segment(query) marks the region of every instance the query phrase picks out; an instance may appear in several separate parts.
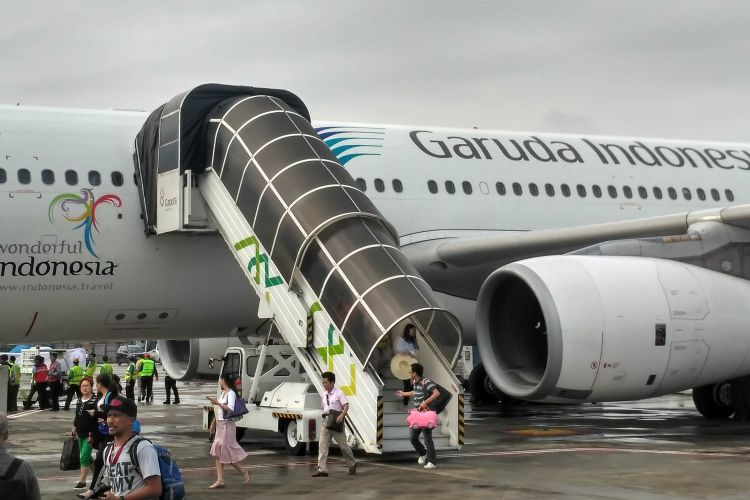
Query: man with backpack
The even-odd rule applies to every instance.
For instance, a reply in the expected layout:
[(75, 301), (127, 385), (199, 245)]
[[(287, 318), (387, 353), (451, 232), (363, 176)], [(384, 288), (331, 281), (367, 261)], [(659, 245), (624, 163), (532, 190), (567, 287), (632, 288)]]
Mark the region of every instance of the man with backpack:
[[(428, 405), (440, 397), (440, 392), (436, 384), (432, 381), (423, 377), (423, 366), (418, 363), (412, 364), (410, 373), (413, 386), (413, 390), (408, 392), (402, 391), (397, 391), (397, 397), (411, 397), (415, 408), (421, 411), (425, 411), (429, 409)], [(410, 441), (417, 452), (419, 456), (418, 463), (428, 470), (435, 469), (436, 456), (434, 444), (432, 437), (432, 429), (426, 427), (424, 428), (410, 428)], [(424, 436), (425, 445), (420, 442), (419, 437), (423, 432)]]
[(94, 491), (99, 491), (104, 487), (111, 488), (105, 496), (106, 500), (137, 499), (159, 498), (162, 493), (162, 482), (159, 458), (155, 447), (151, 442), (134, 433), (133, 424), (137, 416), (137, 406), (134, 401), (122, 396), (113, 397), (106, 409), (109, 434), (115, 438), (104, 450), (104, 464), (100, 481)]
[(37, 479), (31, 466), (28, 462), (19, 459), (8, 453), (5, 444), (9, 437), (8, 420), (5, 413), (0, 413), (0, 491), (3, 498), (18, 500), (41, 500), (40, 490)]

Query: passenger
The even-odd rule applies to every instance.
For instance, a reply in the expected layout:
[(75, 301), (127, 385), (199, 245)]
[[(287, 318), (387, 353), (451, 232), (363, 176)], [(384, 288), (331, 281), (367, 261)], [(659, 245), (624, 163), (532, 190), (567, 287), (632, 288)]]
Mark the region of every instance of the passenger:
[[(417, 362), (411, 365), (411, 378), (414, 388), (412, 392), (397, 391), (397, 396), (402, 397), (413, 396), (413, 406), (423, 412), (428, 409), (428, 404), (432, 402), (439, 397), (440, 393), (435, 383), (428, 379), (423, 377), (423, 366)], [(433, 439), (432, 438), (432, 429), (427, 428), (421, 429), (416, 429), (410, 428), (410, 440), (415, 449), (419, 453), (418, 463), (428, 470), (436, 468), (436, 457)], [(419, 437), (422, 432), (424, 435), (425, 446), (420, 442)]]
[(141, 401), (145, 396), (145, 400), (147, 403), (153, 401), (153, 381), (155, 377), (158, 381), (158, 372), (156, 368), (155, 363), (150, 357), (148, 353), (144, 353), (144, 357), (141, 361), (140, 373), (141, 381)]
[(222, 411), (215, 411), (216, 432), (214, 440), (209, 453), (214, 457), (217, 475), (217, 480), (208, 489), (225, 488), (224, 471), (224, 464), (229, 464), (237, 470), (244, 477), (244, 484), (250, 484), (250, 472), (243, 468), (240, 462), (246, 458), (247, 454), (237, 441), (236, 436), (236, 422), (232, 420), (225, 420), (223, 416), (224, 412), (233, 411), (237, 397), (235, 385), (235, 377), (229, 373), (224, 373), (220, 379), (220, 386), (222, 393), (219, 399), (211, 397), (209, 399), (212, 404), (219, 407)]
[(137, 406), (133, 400), (120, 396), (113, 398), (107, 407), (107, 423), (113, 442), (106, 449), (106, 464), (103, 469), (100, 483), (97, 489), (104, 485), (110, 488), (105, 497), (106, 500), (120, 500), (124, 498), (150, 499), (160, 498), (162, 491), (161, 474), (158, 456), (155, 448), (147, 439), (139, 442), (135, 456), (136, 464), (132, 462), (130, 450), (136, 436), (133, 429), (137, 414)]
[(97, 366), (96, 357), (95, 353), (91, 352), (89, 355), (88, 362), (87, 366), (85, 370), (85, 376), (90, 377), (88, 378), (94, 379)]
[[(79, 398), (81, 397), (81, 393), (80, 386), (81, 382), (84, 377), (84, 369), (79, 365), (80, 361), (79, 358), (73, 358), (73, 366), (69, 369), (68, 376), (69, 385), (64, 409), (66, 411), (70, 409), (70, 404), (74, 394)], [(89, 377), (91, 381), (94, 378)]]
[[(5, 413), (0, 412), (0, 476), (9, 475), (6, 481), (15, 480), (20, 481), (24, 486), (16, 486), (11, 490), (7, 484), (3, 485), (2, 498), (16, 499), (41, 500), (40, 490), (37, 479), (31, 466), (28, 462), (17, 458), (7, 452), (5, 445), (9, 437), (9, 432), (8, 419)], [(12, 467), (16, 469), (15, 474), (9, 474)]]
[(93, 392), (93, 381), (88, 378), (84, 378), (80, 384), (81, 396), (77, 402), (74, 422), (74, 426), (71, 432), (71, 437), (77, 437), (79, 447), (80, 465), (80, 475), (79, 480), (74, 489), (78, 490), (82, 489), (86, 489), (86, 481), (91, 463), (92, 455), (90, 436), (98, 432), (97, 425), (96, 411), (97, 407), (97, 399)]
[(8, 405), (9, 411), (13, 412), (18, 411), (17, 402), (21, 379), (21, 369), (20, 364), (16, 363), (16, 357), (12, 354), (9, 358), (9, 364), (11, 373), (8, 397)]
[(62, 393), (62, 371), (60, 363), (58, 361), (58, 355), (55, 351), (50, 354), (50, 363), (48, 373), (48, 385), (50, 389), (51, 409), (53, 411), (59, 411), (59, 398)]
[(11, 367), (9, 363), (7, 354), (2, 354), (0, 357), (0, 370), (4, 370), (8, 373), (7, 386), (7, 392), (8, 396), (7, 405), (7, 411), (10, 412), (11, 410), (11, 401), (10, 396), (12, 389), (11, 390), (12, 372)]
[(112, 366), (108, 362), (108, 356), (104, 355), (102, 359), (103, 363), (99, 366), (99, 373), (102, 374), (107, 374), (111, 375), (113, 374), (113, 370)]
[(93, 448), (97, 450), (90, 487), (86, 492), (77, 494), (81, 498), (89, 498), (93, 495), (93, 491), (99, 479), (99, 475), (103, 466), (104, 450), (112, 439), (108, 431), (106, 423), (106, 406), (113, 396), (109, 390), (111, 383), (111, 378), (107, 375), (99, 374), (96, 378), (96, 383), (95, 387), (98, 397), (95, 414), (97, 422), (97, 430), (91, 434), (91, 443)]
[(126, 395), (130, 400), (135, 400), (135, 394), (134, 390), (136, 381), (136, 376), (135, 372), (136, 368), (135, 361), (135, 356), (131, 355), (128, 357), (129, 363), (125, 375)]
[[(416, 327), (412, 324), (407, 324), (404, 329), (402, 337), (397, 339), (396, 354), (400, 353), (407, 354), (412, 357), (416, 358), (419, 350), (417, 338), (417, 332)], [(411, 392), (413, 389), (411, 379), (407, 379), (403, 381), (403, 392)], [(406, 395), (403, 399), (403, 403), (404, 407), (408, 406), (409, 401), (409, 397)]]
[(178, 389), (177, 390), (176, 380), (171, 377), (165, 373), (165, 384), (166, 400), (162, 403), (167, 405), (171, 404), (171, 392), (175, 393), (174, 394), (174, 404), (180, 404)]
[(137, 378), (138, 385), (139, 391), (139, 401), (143, 401), (145, 398), (145, 389), (142, 380), (142, 367), (143, 357), (139, 358), (135, 364), (135, 374)]
[[(348, 401), (342, 390), (335, 387), (335, 373), (325, 371), (322, 375), (322, 382), (325, 392), (322, 398), (322, 402), (324, 423), (320, 432), (318, 466), (318, 471), (311, 477), (328, 477), (327, 459), (332, 437), (336, 439), (347, 464), (349, 474), (356, 474), (357, 464), (351, 449), (346, 440), (343, 430), (343, 425), (349, 406)], [(331, 412), (337, 412), (336, 422), (342, 425), (341, 430), (334, 430), (327, 427), (326, 422)]]
[(120, 395), (122, 392), (122, 386), (120, 382), (120, 377), (116, 374), (110, 374), (111, 381), (109, 387), (109, 392), (111, 393), (110, 398)]
[(394, 353), (392, 346), (391, 338), (389, 333), (386, 333), (378, 343), (373, 351), (372, 358), (372, 365), (383, 380), (386, 376), (386, 373)]
[(32, 398), (35, 392), (38, 396), (39, 409), (45, 409), (49, 407), (49, 402), (47, 392), (48, 380), (48, 369), (42, 356), (38, 355), (34, 359), (35, 364), (32, 370), (32, 384), (31, 389), (24, 403), (24, 408), (29, 408), (33, 405)]

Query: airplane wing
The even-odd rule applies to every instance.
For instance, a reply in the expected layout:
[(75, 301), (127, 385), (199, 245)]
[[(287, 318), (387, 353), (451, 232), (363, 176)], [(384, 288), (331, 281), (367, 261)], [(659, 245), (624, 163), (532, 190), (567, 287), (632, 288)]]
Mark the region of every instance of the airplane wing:
[(402, 250), (434, 290), (462, 298), (475, 299), (482, 284), (488, 275), (499, 267), (518, 260), (537, 256), (562, 254), (607, 241), (664, 236), (685, 235), (692, 224), (704, 221), (715, 221), (750, 229), (750, 205), (736, 205), (731, 207), (710, 209), (622, 221), (525, 232), (503, 233), (473, 238), (459, 238), (428, 241), (405, 246)]

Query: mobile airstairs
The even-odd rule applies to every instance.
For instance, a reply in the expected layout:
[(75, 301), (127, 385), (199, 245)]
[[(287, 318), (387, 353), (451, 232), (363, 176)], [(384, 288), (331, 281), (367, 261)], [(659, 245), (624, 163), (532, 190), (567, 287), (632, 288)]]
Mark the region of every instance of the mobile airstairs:
[(135, 161), (147, 234), (219, 231), (260, 299), (259, 317), (271, 318), (319, 392), (323, 393), (320, 375), (327, 370), (336, 373), (337, 383), (351, 401), (346, 430), (367, 453), (410, 450), (404, 408), (395, 396), (400, 381), (383, 379), (371, 364), (383, 336), (399, 336), (407, 323), (415, 324), (419, 332), (419, 362), (425, 366), (425, 374), (454, 394), (434, 435), (437, 449), (457, 449), (464, 443), (463, 392), (451, 369), (459, 354), (462, 339), (458, 321), (437, 302), (432, 291), (398, 249), (396, 233), (312, 128), (306, 107), (298, 97), (286, 91), (210, 84), (197, 87), (176, 97), (153, 112), (136, 139)]

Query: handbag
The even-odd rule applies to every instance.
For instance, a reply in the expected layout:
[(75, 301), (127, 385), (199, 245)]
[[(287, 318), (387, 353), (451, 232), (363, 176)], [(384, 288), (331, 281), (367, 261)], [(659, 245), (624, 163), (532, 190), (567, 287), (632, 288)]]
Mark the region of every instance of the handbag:
[(66, 471), (71, 470), (76, 470), (80, 469), (80, 458), (78, 440), (75, 438), (69, 438), (64, 443), (60, 461), (60, 470)]
[(334, 410), (329, 410), (326, 418), (325, 425), (326, 428), (334, 432), (343, 432), (344, 428), (344, 420), (338, 423), (337, 419), (341, 414), (342, 412)]
[(235, 401), (234, 408), (233, 410), (228, 412), (224, 410), (224, 420), (238, 420), (242, 418), (242, 417), (249, 412), (246, 403), (243, 398), (238, 396)]
[[(430, 409), (428, 410), (434, 411), (437, 415), (443, 412), (452, 398), (452, 394), (444, 388), (438, 384), (433, 381), (436, 387), (439, 392), (439, 396), (433, 401), (426, 406)], [(425, 393), (425, 398), (429, 398), (430, 395)], [(424, 389), (424, 378), (422, 382)]]

